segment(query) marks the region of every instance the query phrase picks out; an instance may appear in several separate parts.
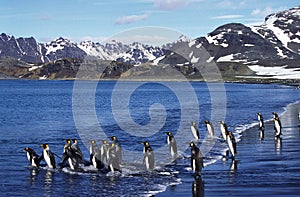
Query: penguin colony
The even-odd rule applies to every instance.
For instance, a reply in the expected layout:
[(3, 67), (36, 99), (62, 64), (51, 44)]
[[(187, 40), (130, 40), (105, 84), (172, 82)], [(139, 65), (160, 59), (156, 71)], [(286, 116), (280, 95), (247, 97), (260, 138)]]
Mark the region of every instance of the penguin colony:
[[(81, 165), (91, 165), (97, 169), (106, 169), (113, 172), (117, 171), (121, 172), (122, 159), (123, 151), (120, 143), (116, 136), (110, 136), (110, 142), (107, 140), (101, 140), (102, 143), (100, 149), (95, 140), (90, 140), (90, 150), (89, 148), (90, 158), (89, 162), (84, 161), (82, 152), (78, 145), (78, 139), (66, 139), (61, 160), (61, 167), (69, 166), (73, 170), (79, 170)], [(200, 138), (199, 131), (195, 122), (191, 122), (191, 132), (194, 138), (189, 144), (191, 151), (190, 162), (191, 160), (191, 167), (195, 177), (201, 177), (201, 172), (204, 167), (203, 162), (204, 158), (198, 146)], [(40, 167), (41, 160), (44, 160), (49, 169), (55, 169), (56, 167), (55, 155), (59, 157), (51, 151), (48, 143), (39, 145), (44, 149), (40, 157), (33, 149), (27, 147), (23, 149), (26, 151), (27, 158), (31, 166), (36, 167)], [(232, 161), (234, 160), (237, 153), (237, 144), (233, 132), (229, 131), (226, 123), (222, 120), (220, 123), (220, 141), (228, 144), (228, 149), (223, 157), (222, 158), (227, 160), (230, 152)], [(148, 171), (151, 171), (155, 169), (155, 161), (154, 152), (149, 142), (145, 141), (140, 143), (144, 145), (142, 162)], [(171, 158), (174, 160), (178, 158), (177, 146), (175, 137), (173, 136), (172, 132), (163, 132), (166, 134), (167, 142)], [(273, 111), (274, 129), (274, 133), (275, 139), (280, 137), (282, 134), (282, 126), (278, 114)], [(264, 123), (262, 114), (258, 112), (257, 116), (259, 123), (260, 139), (264, 139)], [(213, 124), (207, 120), (205, 121), (208, 137), (213, 138), (215, 134)], [(300, 110), (299, 112), (299, 120), (300, 118)]]

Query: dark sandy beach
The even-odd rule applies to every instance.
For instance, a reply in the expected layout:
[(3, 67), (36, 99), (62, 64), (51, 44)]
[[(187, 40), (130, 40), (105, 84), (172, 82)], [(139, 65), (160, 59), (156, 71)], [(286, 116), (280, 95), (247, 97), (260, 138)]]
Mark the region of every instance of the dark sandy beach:
[(273, 121), (265, 122), (265, 133), (264, 140), (260, 140), (258, 126), (253, 127), (243, 132), (241, 140), (237, 146), (238, 154), (235, 161), (230, 160), (224, 161), (220, 160), (213, 164), (205, 167), (202, 173), (202, 180), (196, 180), (191, 176), (184, 176), (189, 178), (182, 178), (182, 184), (170, 187), (164, 192), (156, 196), (300, 196), (300, 131), (298, 115), (298, 111), (300, 108), (300, 102), (289, 105), (286, 110), (280, 117), (283, 127), (282, 132), (283, 134), (281, 140), (275, 140), (273, 126)]

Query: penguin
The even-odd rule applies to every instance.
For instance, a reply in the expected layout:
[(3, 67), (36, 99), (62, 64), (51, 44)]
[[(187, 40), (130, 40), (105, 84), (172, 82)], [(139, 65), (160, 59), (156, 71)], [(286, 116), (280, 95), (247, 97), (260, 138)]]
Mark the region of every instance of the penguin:
[(155, 162), (154, 153), (152, 148), (151, 147), (149, 142), (147, 141), (141, 143), (144, 144), (143, 153), (143, 157), (142, 161), (146, 166), (147, 171), (149, 171), (154, 170)]
[(264, 122), (262, 114), (259, 112), (258, 111), (257, 115), (259, 123), (259, 128), (260, 130), (264, 130)]
[(227, 140), (226, 133), (227, 131), (228, 133), (228, 128), (225, 122), (223, 121), (224, 120), (220, 121), (220, 127), (222, 136), (225, 142)]
[(203, 156), (200, 150), (195, 144), (194, 142), (190, 142), (191, 152), (191, 167), (194, 173), (194, 176), (197, 177), (197, 176), (201, 176), (201, 174), (202, 168), (204, 168), (203, 160)]
[(114, 172), (117, 171), (121, 172), (120, 161), (118, 157), (117, 156), (116, 147), (114, 143), (110, 143), (110, 145), (107, 152), (107, 158), (108, 162), (107, 164), (110, 170), (110, 171)]
[(64, 159), (67, 157), (67, 152), (66, 154), (67, 148), (69, 145), (71, 148), (71, 139), (66, 139), (64, 140), (66, 143), (64, 146), (62, 158), (62, 162), (61, 166), (64, 167), (67, 160), (68, 159)]
[(90, 161), (95, 168), (100, 169), (104, 167), (104, 165), (102, 161), (101, 160), (101, 156), (99, 148), (96, 143), (95, 140), (91, 140), (90, 147)]
[(191, 131), (194, 137), (194, 139), (199, 140), (200, 138), (199, 131), (198, 130), (195, 122), (191, 122)]
[(115, 149), (116, 155), (117, 160), (118, 158), (118, 163), (122, 163), (122, 155), (123, 151), (121, 147), (120, 143), (116, 136), (112, 136), (110, 137), (113, 142)]
[(274, 124), (275, 134), (275, 138), (277, 138), (281, 136), (282, 134), (282, 128), (280, 120), (278, 116), (274, 118)]
[(70, 144), (66, 144), (64, 149), (64, 153), (62, 157), (62, 161), (63, 165), (67, 160), (69, 164), (69, 165), (72, 170), (77, 170), (79, 167), (79, 163), (80, 165), (81, 160), (79, 156), (72, 148)]
[(82, 162), (83, 156), (82, 152), (78, 145), (78, 140), (76, 139), (72, 139), (73, 143), (71, 146), (71, 147), (75, 153), (75, 155), (76, 153)]
[(215, 136), (214, 135), (214, 128), (211, 122), (207, 120), (205, 120), (206, 128), (207, 126), (208, 135), (211, 137)]
[(35, 167), (39, 167), (40, 165), (40, 159), (36, 152), (32, 149), (28, 147), (24, 148), (24, 149), (26, 152), (27, 158), (31, 165), (31, 166)]
[(47, 164), (48, 167), (52, 169), (55, 169), (56, 168), (56, 164), (54, 155), (50, 150), (49, 146), (46, 142), (46, 144), (42, 144), (39, 146), (43, 147), (43, 152), (40, 160), (44, 159)]
[(167, 136), (167, 141), (169, 149), (172, 159), (175, 159), (177, 155), (177, 147), (176, 140), (172, 133), (170, 132), (166, 132)]
[(235, 155), (237, 151), (236, 150), (236, 141), (234, 136), (232, 132), (228, 131), (226, 132), (227, 142), (231, 155), (233, 160), (235, 157)]
[(110, 146), (107, 140), (102, 140), (102, 144), (100, 149), (101, 157), (101, 161), (106, 164), (107, 164), (107, 152)]

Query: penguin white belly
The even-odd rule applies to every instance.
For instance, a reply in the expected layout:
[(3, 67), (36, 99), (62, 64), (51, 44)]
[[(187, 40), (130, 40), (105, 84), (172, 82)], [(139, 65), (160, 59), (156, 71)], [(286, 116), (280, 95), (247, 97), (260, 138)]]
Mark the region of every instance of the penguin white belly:
[(228, 135), (227, 140), (227, 142), (231, 153), (233, 157), (235, 156), (233, 144)]
[(44, 151), (44, 158), (49, 168), (53, 168), (53, 166), (52, 166), (50, 157), (47, 152), (48, 151)]
[(280, 134), (280, 126), (278, 121), (275, 121), (276, 135), (277, 136), (281, 135)]
[(191, 126), (191, 130), (193, 135), (196, 140), (199, 140), (199, 137), (198, 137), (196, 128), (193, 126)]
[(213, 137), (214, 133), (212, 128), (210, 124), (207, 124), (207, 127), (209, 136)]
[(192, 159), (192, 169), (195, 173), (196, 171), (196, 160), (194, 159)]
[(30, 158), (30, 155), (27, 151), (26, 153), (28, 161), (32, 163), (32, 162)]
[(223, 137), (223, 138), (226, 142), (227, 137), (226, 136), (226, 132), (224, 127), (222, 125), (221, 127), (221, 133)]
[(75, 170), (75, 168), (72, 162), (72, 159), (70, 158), (68, 158), (68, 161), (71, 169), (74, 170)]
[(147, 155), (145, 158), (145, 162), (147, 170), (151, 169), (150, 168), (149, 161), (149, 157)]
[(170, 151), (171, 149), (171, 157), (174, 158), (175, 156), (174, 148), (171, 146)]
[(94, 155), (92, 158), (92, 164), (96, 169), (97, 167), (96, 157)]

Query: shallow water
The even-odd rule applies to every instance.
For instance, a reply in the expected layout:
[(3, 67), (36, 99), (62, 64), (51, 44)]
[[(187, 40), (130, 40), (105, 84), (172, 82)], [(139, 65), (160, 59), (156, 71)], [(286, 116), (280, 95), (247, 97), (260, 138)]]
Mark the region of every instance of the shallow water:
[[(195, 114), (194, 104), (190, 101), (192, 97), (183, 97), (191, 95), (186, 85), (181, 82), (153, 83), (136, 84), (135, 82), (123, 82), (124, 88), (114, 102), (123, 102), (121, 93), (134, 89), (130, 97), (128, 105), (133, 124), (129, 128), (133, 129), (137, 126), (142, 126), (144, 133), (131, 132), (121, 129), (127, 126), (126, 111), (120, 109), (112, 110), (112, 98), (116, 86), (115, 82), (108, 81), (98, 84), (95, 94), (95, 110), (99, 126), (88, 121), (83, 125), (90, 129), (84, 133), (78, 127), (78, 123), (74, 117), (74, 105), (72, 106), (73, 81), (52, 81), (2, 80), (0, 84), (0, 107), (1, 111), (0, 118), (0, 155), (1, 193), (11, 196), (27, 195), (36, 196), (42, 195), (49, 196), (66, 195), (115, 195), (120, 196), (149, 195), (164, 191), (168, 185), (175, 187), (179, 184), (184, 184), (191, 174), (188, 159), (181, 159), (171, 164), (168, 155), (164, 131), (173, 131), (178, 142), (183, 144), (181, 153), (189, 156), (189, 150), (185, 144), (192, 138), (189, 129), (190, 122), (196, 117), (198, 121), (202, 140), (206, 135), (204, 120), (222, 116), (213, 114), (223, 107), (226, 111), (225, 121), (228, 125), (230, 130), (234, 131), (237, 138), (241, 137), (241, 132), (256, 122), (256, 114), (259, 110), (267, 120), (272, 118), (271, 112), (283, 113), (285, 105), (299, 100), (299, 91), (291, 87), (278, 85), (230, 84), (225, 84), (226, 93), (218, 94), (219, 89), (214, 89), (209, 92), (206, 83), (191, 83), (196, 95), (200, 114)], [(52, 170), (46, 168), (36, 169), (29, 168), (25, 153), (21, 150), (27, 146), (33, 148), (37, 153), (41, 153), (40, 143), (49, 143), (51, 150), (61, 156), (64, 143), (63, 139), (72, 138), (78, 138), (80, 146), (86, 159), (88, 159), (88, 150), (85, 146), (90, 138), (101, 139), (103, 135), (109, 136), (114, 135), (118, 136), (125, 151), (124, 157), (125, 165), (122, 174), (100, 173), (88, 166), (84, 167), (84, 172), (72, 172), (68, 168)], [(141, 162), (142, 156), (142, 147), (140, 142), (147, 139), (152, 145), (157, 156), (156, 171), (152, 173), (146, 172)], [(209, 165), (215, 162), (225, 150), (225, 145), (216, 140), (210, 152), (206, 154), (205, 165)], [(214, 95), (224, 95), (226, 100), (225, 105), (211, 104)], [(216, 134), (219, 135), (218, 119), (213, 120)], [(162, 121), (162, 127), (158, 129), (153, 120)], [(86, 109), (80, 108), (79, 112), (87, 113)], [(88, 99), (83, 93), (83, 102)], [(217, 178), (219, 174), (211, 174)], [(219, 99), (224, 101), (224, 97)], [(57, 162), (61, 160), (57, 157)]]

